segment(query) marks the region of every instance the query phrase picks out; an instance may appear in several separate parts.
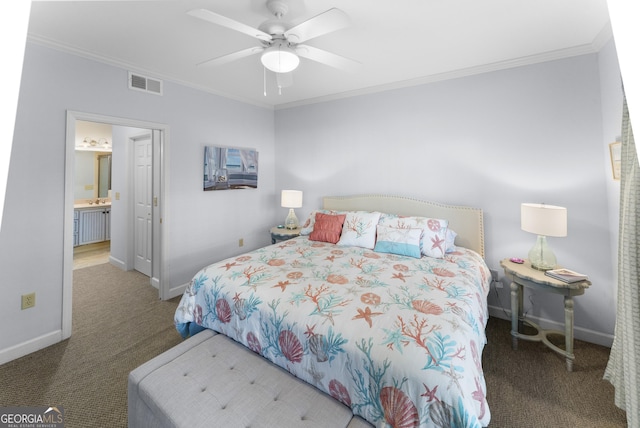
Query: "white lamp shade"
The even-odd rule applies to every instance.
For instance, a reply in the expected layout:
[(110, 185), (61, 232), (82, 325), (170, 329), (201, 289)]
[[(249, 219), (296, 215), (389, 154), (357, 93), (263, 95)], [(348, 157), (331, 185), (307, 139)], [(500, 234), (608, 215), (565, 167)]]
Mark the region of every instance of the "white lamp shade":
[(292, 49), (286, 46), (279, 44), (265, 49), (261, 57), (261, 61), (265, 68), (277, 73), (286, 73), (292, 71), (298, 67), (300, 60), (299, 58)]
[(521, 229), (527, 232), (533, 233), (541, 236), (562, 237), (567, 236), (567, 209), (563, 207), (542, 204), (528, 203), (523, 203), (521, 206)]
[(294, 190), (282, 190), (281, 195), (281, 206), (287, 208), (302, 208), (303, 193), (302, 191)]

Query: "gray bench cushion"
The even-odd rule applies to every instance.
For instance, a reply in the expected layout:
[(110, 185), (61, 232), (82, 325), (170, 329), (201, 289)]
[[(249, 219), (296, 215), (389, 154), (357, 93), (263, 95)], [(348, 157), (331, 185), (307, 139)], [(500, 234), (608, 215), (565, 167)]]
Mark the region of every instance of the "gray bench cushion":
[(205, 330), (130, 372), (128, 391), (128, 413), (129, 427), (308, 427), (371, 427), (368, 423), (352, 414), (349, 408), (320, 391), (225, 336), (209, 330)]

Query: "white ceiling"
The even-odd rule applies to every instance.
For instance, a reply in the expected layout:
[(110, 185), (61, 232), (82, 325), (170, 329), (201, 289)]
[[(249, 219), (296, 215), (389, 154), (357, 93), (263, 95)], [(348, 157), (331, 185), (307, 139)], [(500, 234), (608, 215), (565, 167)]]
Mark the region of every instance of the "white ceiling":
[(322, 100), (411, 85), (598, 51), (611, 36), (606, 0), (289, 0), (290, 9), (284, 20), (296, 24), (333, 7), (341, 8), (350, 18), (351, 26), (311, 40), (307, 44), (359, 61), (362, 65), (360, 72), (351, 74), (305, 59), (293, 73), (293, 86), (284, 89), (279, 96), (273, 73), (267, 72), (267, 96), (263, 95), (263, 68), (258, 54), (218, 67), (195, 65), (209, 59), (258, 45), (256, 40), (246, 35), (189, 16), (185, 12), (198, 8), (204, 8), (254, 27), (270, 18), (265, 0), (166, 0), (162, 1), (33, 1), (28, 39), (122, 67), (150, 77), (182, 83), (217, 94), (262, 106), (281, 108)]

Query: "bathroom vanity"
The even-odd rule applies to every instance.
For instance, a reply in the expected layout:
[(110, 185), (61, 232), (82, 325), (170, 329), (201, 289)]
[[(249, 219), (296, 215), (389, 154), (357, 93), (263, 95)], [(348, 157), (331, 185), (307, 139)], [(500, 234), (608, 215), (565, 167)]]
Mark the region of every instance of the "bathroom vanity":
[(110, 240), (110, 220), (111, 202), (103, 202), (101, 203), (80, 203), (74, 205), (74, 246), (78, 246)]

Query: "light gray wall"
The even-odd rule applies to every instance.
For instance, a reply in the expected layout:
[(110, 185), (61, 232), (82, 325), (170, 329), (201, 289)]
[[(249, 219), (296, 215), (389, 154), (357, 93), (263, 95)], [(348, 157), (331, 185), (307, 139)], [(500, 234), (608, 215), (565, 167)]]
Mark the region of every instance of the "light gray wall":
[[(127, 71), (32, 43), (27, 43), (0, 240), (0, 358), (29, 343), (53, 339), (61, 328), (66, 110), (166, 124), (169, 128), (167, 150), (169, 179), (168, 192), (171, 196), (165, 212), (171, 223), (165, 225), (169, 251), (167, 264), (170, 282), (174, 287), (188, 282), (197, 269), (206, 263), (270, 243), (268, 231), (278, 215), (277, 196), (274, 186), (274, 130), (273, 111), (222, 98), (165, 81), (163, 97), (127, 89)], [(203, 192), (203, 151), (206, 144), (257, 148), (260, 162), (258, 189), (211, 192)], [(20, 311), (20, 295), (36, 291), (36, 308)], [(246, 246), (238, 249), (238, 239), (242, 237)]]
[[(623, 97), (622, 90), (621, 74), (619, 69), (615, 43), (612, 39), (599, 53), (599, 58), (602, 106), (603, 140), (603, 149), (605, 158), (610, 161), (609, 143), (620, 141), (622, 118)], [(612, 249), (610, 253), (613, 266), (617, 267), (620, 200), (620, 181), (606, 179), (609, 213), (609, 228)], [(613, 290), (611, 297), (615, 304), (617, 295), (617, 268), (614, 268), (614, 272), (612, 284)], [(612, 170), (608, 164), (607, 173), (611, 178)]]
[[(568, 237), (549, 239), (560, 263), (590, 276), (594, 285), (575, 301), (576, 336), (602, 343), (610, 343), (614, 328), (613, 279), (610, 192), (613, 185), (605, 146), (615, 135), (603, 135), (603, 109), (615, 109), (618, 114), (619, 94), (612, 94), (602, 106), (599, 55), (592, 54), (398, 90), (276, 111), (276, 154), (278, 161), (276, 188), (296, 188), (304, 191), (305, 203), (299, 214), (303, 216), (321, 204), (322, 195), (368, 193), (396, 194), (453, 204), (476, 206), (484, 209), (486, 233), (486, 261), (491, 268), (501, 270), (499, 260), (511, 256), (526, 257), (536, 237), (520, 229), (520, 203), (541, 202), (568, 207)], [(525, 312), (550, 324), (564, 321), (562, 298), (541, 292), (525, 296)], [(494, 315), (503, 316), (510, 302), (507, 280), (503, 287), (488, 297)], [(609, 46), (602, 70), (618, 67)], [(607, 84), (615, 78), (609, 72)], [(607, 125), (607, 134), (614, 131)]]
[[(168, 279), (174, 287), (186, 282), (203, 264), (269, 243), (267, 229), (287, 215), (278, 205), (280, 188), (297, 188), (305, 191), (304, 207), (296, 212), (301, 219), (320, 203), (325, 194), (390, 193), (451, 203), (478, 206), (485, 210), (488, 266), (499, 270), (498, 260), (511, 256), (525, 256), (535, 238), (519, 229), (519, 207), (522, 202), (544, 202), (566, 206), (569, 211), (569, 237), (550, 239), (561, 263), (590, 275), (594, 286), (576, 300), (576, 334), (599, 343), (608, 341), (615, 322), (613, 271), (617, 206), (616, 183), (612, 183), (607, 146), (618, 135), (621, 99), (615, 49), (609, 44), (600, 55), (590, 55), (420, 86), (274, 112), (232, 101), (165, 81), (163, 98), (126, 89), (127, 71), (29, 43), (26, 54), (0, 239), (0, 359), (15, 348), (54, 334), (61, 328), (65, 131), (66, 109), (166, 124), (170, 127), (167, 149), (170, 200), (165, 238), (169, 240)], [(202, 160), (204, 144), (252, 147), (261, 152), (258, 190), (202, 192)], [(526, 300), (529, 314), (554, 322), (562, 321), (562, 304), (556, 297), (537, 294)], [(508, 286), (489, 297), (495, 313), (509, 304)], [(37, 291), (37, 308), (20, 311), (20, 294)], [(238, 248), (238, 238), (245, 238), (245, 248)]]

